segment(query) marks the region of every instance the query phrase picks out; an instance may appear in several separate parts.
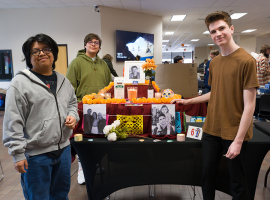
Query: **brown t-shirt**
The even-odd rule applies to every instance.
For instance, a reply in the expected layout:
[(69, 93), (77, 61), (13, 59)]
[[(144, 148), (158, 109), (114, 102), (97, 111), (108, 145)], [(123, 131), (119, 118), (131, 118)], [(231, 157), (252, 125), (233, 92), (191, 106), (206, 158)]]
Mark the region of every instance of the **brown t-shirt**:
[[(209, 85), (211, 85), (211, 94), (208, 106), (207, 115), (206, 120), (203, 127), (203, 131), (209, 134), (220, 137), (226, 140), (234, 140), (237, 134), (239, 127), (242, 114), (244, 109), (243, 90), (259, 87), (256, 71), (256, 60), (247, 52), (242, 47), (227, 56), (222, 56), (220, 55), (216, 57), (210, 62)], [(252, 120), (244, 139), (245, 141), (249, 140), (253, 137)]]

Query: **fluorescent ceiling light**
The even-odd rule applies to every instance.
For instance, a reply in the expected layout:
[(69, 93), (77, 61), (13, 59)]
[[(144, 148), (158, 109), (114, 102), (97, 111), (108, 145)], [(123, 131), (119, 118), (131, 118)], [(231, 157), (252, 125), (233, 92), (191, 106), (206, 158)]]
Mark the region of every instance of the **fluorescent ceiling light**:
[(190, 44), (186, 44), (183, 46), (190, 46)]
[(231, 15), (231, 19), (238, 19), (242, 17), (248, 13), (235, 13)]
[(193, 39), (190, 41), (199, 41), (199, 39)]
[(210, 34), (210, 32), (208, 31), (206, 31), (202, 34)]
[(212, 46), (216, 44), (214, 44), (209, 44), (206, 46)]
[(185, 19), (186, 15), (173, 15), (171, 19), (171, 21), (183, 21)]
[(162, 42), (169, 42), (169, 40), (162, 40)]
[(167, 45), (163, 45), (161, 46), (165, 46)]
[(173, 35), (175, 33), (173, 32), (165, 32), (165, 35)]
[(247, 30), (240, 32), (243, 33), (248, 33), (258, 30), (256, 29), (247, 29)]

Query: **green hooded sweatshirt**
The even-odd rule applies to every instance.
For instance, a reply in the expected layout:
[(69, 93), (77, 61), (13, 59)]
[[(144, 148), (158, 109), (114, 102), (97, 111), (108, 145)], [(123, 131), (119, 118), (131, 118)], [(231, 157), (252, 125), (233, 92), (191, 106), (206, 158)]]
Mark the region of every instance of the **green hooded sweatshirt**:
[(66, 76), (69, 81), (70, 81), (74, 88), (77, 99), (78, 102), (82, 101), (82, 98), (86, 95), (93, 93), (98, 93), (100, 89), (102, 89), (107, 86), (108, 86), (112, 79), (111, 78), (111, 74), (106, 62), (105, 62), (97, 56), (95, 60), (94, 61), (89, 57), (85, 54), (85, 50), (83, 49), (78, 51), (77, 56), (71, 63), (68, 68)]

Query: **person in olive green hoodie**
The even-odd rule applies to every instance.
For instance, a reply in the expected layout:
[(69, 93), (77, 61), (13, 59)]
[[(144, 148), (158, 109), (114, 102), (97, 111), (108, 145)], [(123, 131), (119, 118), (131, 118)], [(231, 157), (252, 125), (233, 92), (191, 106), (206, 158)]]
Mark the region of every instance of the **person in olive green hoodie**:
[[(71, 63), (68, 68), (66, 76), (69, 80), (74, 88), (78, 103), (81, 102), (83, 97), (88, 94), (94, 93), (98, 93), (100, 89), (102, 89), (107, 86), (108, 86), (112, 79), (110, 70), (105, 61), (99, 58), (98, 53), (101, 47), (102, 41), (98, 35), (93, 33), (90, 33), (85, 37), (84, 42), (85, 49), (79, 50), (75, 59)], [(80, 161), (78, 156), (78, 163), (79, 167), (78, 172), (78, 184), (85, 184), (85, 180), (84, 175)]]
[(85, 37), (84, 42), (85, 49), (79, 50), (76, 57), (70, 64), (68, 68), (66, 76), (74, 87), (75, 92), (78, 102), (82, 101), (82, 99), (85, 95), (93, 93), (98, 93), (102, 89), (107, 86), (108, 86), (112, 79), (110, 70), (105, 62), (97, 55), (100, 49), (102, 41), (98, 35), (93, 33), (90, 33)]

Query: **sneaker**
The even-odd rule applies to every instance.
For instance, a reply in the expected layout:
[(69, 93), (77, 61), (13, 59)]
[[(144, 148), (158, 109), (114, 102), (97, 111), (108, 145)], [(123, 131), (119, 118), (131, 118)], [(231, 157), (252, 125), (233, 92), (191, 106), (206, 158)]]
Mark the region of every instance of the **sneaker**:
[(84, 185), (85, 184), (85, 180), (83, 170), (81, 169), (79, 170), (78, 171), (78, 182), (80, 185)]

